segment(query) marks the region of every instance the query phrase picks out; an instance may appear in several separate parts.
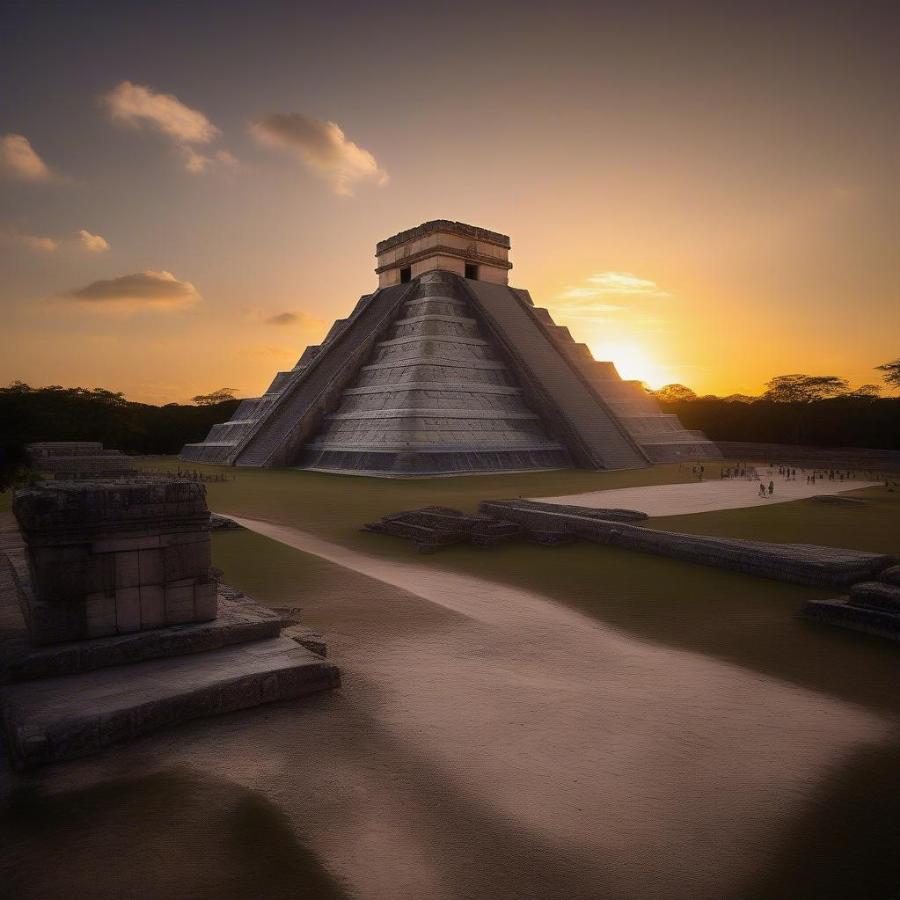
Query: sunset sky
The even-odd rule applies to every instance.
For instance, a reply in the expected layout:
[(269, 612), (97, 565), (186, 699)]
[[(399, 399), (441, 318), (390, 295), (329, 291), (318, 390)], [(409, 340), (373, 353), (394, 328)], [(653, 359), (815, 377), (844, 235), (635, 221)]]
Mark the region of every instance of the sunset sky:
[(900, 5), (893, 3), (453, 3), (3, 2), (0, 23), (0, 382), (102, 386), (148, 402), (172, 402), (224, 386), (254, 396), (375, 286), (375, 241), (429, 219), (451, 218), (510, 234), (513, 286), (524, 287), (595, 353), (655, 387), (678, 380), (703, 393), (758, 393), (767, 379), (781, 373), (838, 374), (856, 384), (879, 381), (872, 367), (900, 355)]

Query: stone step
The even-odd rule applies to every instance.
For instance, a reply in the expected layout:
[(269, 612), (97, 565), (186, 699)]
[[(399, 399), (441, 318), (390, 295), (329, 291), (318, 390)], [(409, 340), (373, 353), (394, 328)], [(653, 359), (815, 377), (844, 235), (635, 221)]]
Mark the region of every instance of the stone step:
[(900, 614), (900, 587), (878, 581), (869, 581), (856, 584), (850, 588), (849, 603), (854, 606), (883, 610), (895, 614)]
[(176, 658), (153, 660), (91, 672), (7, 685), (0, 694), (0, 702), (10, 750), (16, 767), (25, 768), (86, 756), (107, 747), (182, 722), (335, 688), (341, 683), (338, 669), (287, 637), (279, 637)]
[(123, 664), (204, 652), (238, 644), (277, 637), (286, 622), (281, 616), (269, 609), (258, 605), (244, 595), (225, 586), (220, 586), (217, 619), (207, 622), (170, 626), (163, 628), (37, 647), (31, 644), (24, 630), (15, 646), (10, 642), (4, 644), (4, 657), (0, 672), (0, 680), (18, 681), (87, 672)]

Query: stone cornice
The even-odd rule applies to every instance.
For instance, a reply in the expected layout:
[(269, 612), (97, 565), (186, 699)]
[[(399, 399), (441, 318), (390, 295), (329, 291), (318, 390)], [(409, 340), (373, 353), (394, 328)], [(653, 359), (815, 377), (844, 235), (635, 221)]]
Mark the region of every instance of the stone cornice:
[(431, 256), (440, 255), (449, 256), (467, 261), (503, 269), (510, 270), (514, 267), (510, 262), (494, 257), (476, 253), (472, 253), (448, 246), (438, 245), (401, 258), (394, 262), (376, 268), (374, 273), (379, 274), (393, 269), (407, 266)]
[(509, 236), (464, 223), (447, 220), (431, 220), (413, 228), (401, 232), (377, 243), (376, 248), (376, 256), (380, 255), (388, 250), (407, 242), (437, 232), (451, 233), (464, 237), (495, 244), (508, 250), (510, 246)]

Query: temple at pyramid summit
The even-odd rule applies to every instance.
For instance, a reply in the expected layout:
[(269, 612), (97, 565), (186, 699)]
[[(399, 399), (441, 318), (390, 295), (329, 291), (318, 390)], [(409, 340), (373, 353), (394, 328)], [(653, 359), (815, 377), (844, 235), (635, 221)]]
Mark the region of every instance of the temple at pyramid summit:
[(508, 286), (510, 237), (463, 223), (436, 219), (381, 241), (376, 246), (378, 289), (360, 298), (347, 318), (336, 321), (320, 345), (306, 348), (293, 370), (278, 373), (263, 397), (242, 401), (231, 420), (212, 427), (204, 442), (184, 445), (182, 460), (247, 467), (295, 467), (337, 473), (405, 477), (565, 468), (608, 469), (641, 468), (655, 463), (720, 457), (718, 448), (700, 432), (686, 430), (676, 416), (664, 414), (639, 382), (622, 380), (613, 363), (596, 361), (585, 344), (576, 342), (566, 327), (556, 325), (547, 310), (535, 306), (527, 291)]

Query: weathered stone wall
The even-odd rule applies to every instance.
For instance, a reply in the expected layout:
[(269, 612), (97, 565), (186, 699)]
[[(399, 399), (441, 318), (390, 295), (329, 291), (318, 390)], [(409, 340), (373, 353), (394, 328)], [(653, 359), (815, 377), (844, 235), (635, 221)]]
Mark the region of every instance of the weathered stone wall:
[(216, 616), (216, 583), (210, 572), (209, 514), (203, 484), (150, 479), (125, 482), (49, 482), (16, 493), (13, 507), (28, 548), (31, 586), (23, 591), (23, 609), (33, 642), (41, 644), (127, 633), (174, 624), (213, 620)]
[(39, 471), (68, 479), (75, 478), (123, 477), (135, 474), (135, 469), (130, 459), (117, 449), (106, 449), (100, 442), (39, 442), (30, 444), (26, 447), (31, 465)]
[(815, 586), (846, 586), (871, 579), (897, 560), (887, 555), (813, 545), (783, 544), (673, 533), (604, 520), (585, 513), (561, 512), (536, 502), (517, 501), (484, 501), (479, 508), (482, 513), (519, 524), (529, 530), (544, 532), (554, 530), (595, 542), (784, 581)]

